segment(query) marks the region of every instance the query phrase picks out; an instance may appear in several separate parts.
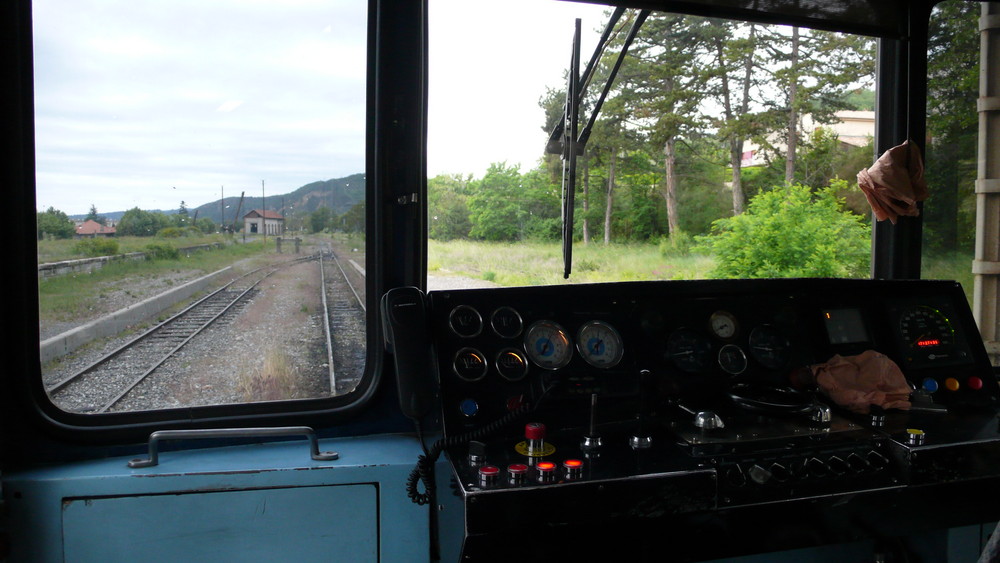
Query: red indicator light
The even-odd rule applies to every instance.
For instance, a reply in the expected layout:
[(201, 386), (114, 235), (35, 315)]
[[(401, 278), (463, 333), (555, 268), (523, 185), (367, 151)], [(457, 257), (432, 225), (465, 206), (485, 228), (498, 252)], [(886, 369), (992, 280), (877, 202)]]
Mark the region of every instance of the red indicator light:
[(917, 346), (922, 348), (927, 347), (931, 347), (940, 345), (940, 340), (936, 339), (929, 339), (925, 340), (917, 340)]
[(508, 472), (514, 474), (523, 474), (527, 472), (528, 466), (524, 464), (510, 464), (508, 467)]
[(568, 459), (563, 462), (564, 468), (569, 469), (574, 469), (582, 467), (583, 463), (581, 460), (575, 459)]
[(485, 476), (496, 476), (499, 472), (499, 468), (494, 466), (484, 466), (479, 469), (480, 475)]
[(553, 471), (555, 468), (555, 463), (547, 461), (543, 461), (538, 463), (536, 467), (539, 471), (544, 472)]
[(983, 385), (983, 380), (976, 376), (972, 376), (967, 380), (967, 384), (970, 388), (974, 390), (978, 390), (982, 389)]

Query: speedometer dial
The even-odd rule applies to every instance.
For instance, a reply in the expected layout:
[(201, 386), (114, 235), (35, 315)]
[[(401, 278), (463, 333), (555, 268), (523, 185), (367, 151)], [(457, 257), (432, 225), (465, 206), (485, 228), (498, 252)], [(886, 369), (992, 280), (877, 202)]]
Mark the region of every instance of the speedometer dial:
[(899, 325), (900, 335), (903, 341), (910, 350), (919, 350), (926, 351), (939, 350), (943, 351), (951, 348), (954, 340), (954, 330), (949, 319), (940, 310), (927, 306), (919, 306), (906, 310), (900, 318)]
[(550, 321), (537, 321), (531, 325), (525, 335), (524, 344), (525, 350), (532, 362), (544, 369), (558, 369), (566, 366), (572, 358), (573, 350), (571, 339), (565, 330), (557, 323)]
[(612, 368), (620, 362), (623, 354), (623, 344), (621, 336), (615, 328), (604, 322), (595, 320), (586, 323), (579, 329), (577, 337), (577, 349), (585, 361), (594, 367), (603, 368)]

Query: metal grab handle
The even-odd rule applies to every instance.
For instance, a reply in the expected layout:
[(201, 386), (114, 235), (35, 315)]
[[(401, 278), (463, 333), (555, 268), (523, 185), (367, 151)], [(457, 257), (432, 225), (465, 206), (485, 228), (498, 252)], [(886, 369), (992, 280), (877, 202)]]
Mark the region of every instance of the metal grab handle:
[(150, 434), (148, 447), (149, 451), (148, 459), (137, 458), (128, 462), (129, 468), (144, 468), (158, 465), (158, 443), (163, 440), (201, 439), (224, 438), (246, 438), (269, 437), (304, 436), (310, 441), (311, 456), (312, 460), (327, 461), (337, 460), (340, 455), (336, 452), (320, 452), (318, 441), (315, 432), (312, 428), (304, 426), (294, 426), (292, 427), (270, 427), (214, 429), (168, 430), (156, 431)]

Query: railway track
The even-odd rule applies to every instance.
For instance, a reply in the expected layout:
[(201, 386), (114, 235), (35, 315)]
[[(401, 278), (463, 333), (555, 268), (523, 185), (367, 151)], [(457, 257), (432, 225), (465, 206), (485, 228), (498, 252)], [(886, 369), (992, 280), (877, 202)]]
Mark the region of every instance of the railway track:
[(48, 393), (54, 402), (72, 404), (75, 412), (100, 413), (109, 412), (167, 361), (213, 324), (229, 316), (256, 293), (259, 284), (284, 266), (317, 259), (316, 255), (284, 263), (281, 267), (251, 271), (194, 303), (175, 315), (144, 332), (83, 368), (47, 388)]
[(335, 253), (328, 251), (321, 256), (321, 264), (330, 266), (321, 268), (324, 278), (322, 285), (326, 324), (325, 329), (327, 344), (331, 392), (338, 395), (351, 391), (363, 375), (366, 357), (365, 322), (366, 308), (363, 295), (363, 288), (358, 288), (351, 282), (350, 277)]

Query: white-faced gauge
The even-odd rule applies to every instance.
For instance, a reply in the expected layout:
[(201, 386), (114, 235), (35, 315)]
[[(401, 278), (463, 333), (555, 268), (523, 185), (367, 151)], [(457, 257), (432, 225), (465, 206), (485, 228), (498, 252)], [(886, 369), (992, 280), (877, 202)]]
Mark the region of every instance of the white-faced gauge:
[(524, 348), (530, 360), (540, 367), (546, 369), (558, 369), (566, 366), (572, 358), (573, 348), (571, 339), (566, 331), (558, 323), (544, 320), (533, 323), (527, 330), (524, 340)]
[(720, 310), (713, 313), (709, 319), (709, 328), (715, 336), (721, 339), (727, 340), (735, 337), (738, 331), (738, 323), (736, 317), (730, 311)]
[(593, 320), (586, 323), (578, 329), (576, 346), (579, 353), (588, 364), (600, 368), (610, 368), (616, 366), (621, 360), (623, 353), (623, 341), (617, 330), (609, 324), (602, 321)]

